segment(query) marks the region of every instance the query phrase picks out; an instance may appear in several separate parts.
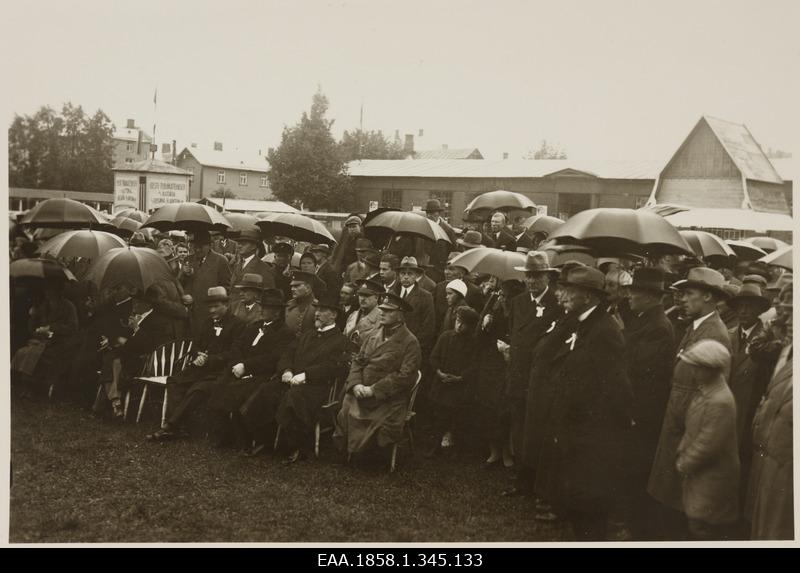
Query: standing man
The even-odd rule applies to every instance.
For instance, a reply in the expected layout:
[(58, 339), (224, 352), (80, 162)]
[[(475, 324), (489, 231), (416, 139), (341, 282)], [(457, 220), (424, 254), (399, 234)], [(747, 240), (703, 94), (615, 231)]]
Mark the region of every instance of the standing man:
[[(510, 432), (512, 448), (517, 462), (521, 460), (526, 407), (526, 398), (532, 365), (533, 351), (541, 338), (562, 313), (554, 293), (553, 282), (558, 276), (559, 270), (551, 267), (546, 253), (539, 251), (532, 251), (527, 254), (525, 265), (514, 269), (525, 273), (525, 281), (526, 291), (511, 299), (508, 320), (508, 328), (510, 347), (510, 357), (506, 395), (510, 408)], [(532, 475), (528, 468), (521, 466), (518, 470), (518, 486), (506, 492), (506, 495), (529, 495), (533, 490)]]
[(297, 337), (303, 333), (314, 328), (314, 311), (312, 305), (315, 301), (313, 293), (313, 286), (316, 276), (311, 273), (300, 271), (294, 271), (291, 276), (291, 281), (290, 285), (292, 297), (287, 306), (286, 311), (286, 324), (290, 331)]
[(517, 252), (522, 252), (526, 253), (534, 249), (534, 242), (523, 223), (526, 221), (526, 217), (519, 216), (514, 218), (512, 225), (513, 236), (514, 236), (516, 243), (516, 248)]
[(657, 513), (653, 500), (647, 494), (647, 484), (659, 438), (669, 393), (675, 346), (672, 326), (665, 314), (661, 300), (665, 293), (663, 271), (657, 268), (639, 268), (634, 273), (629, 289), (631, 315), (624, 332), (628, 365), (628, 378), (631, 384), (633, 396), (632, 414), (635, 425), (632, 430), (633, 448), (632, 465), (629, 473), (631, 481), (630, 516), (632, 532), (635, 540), (654, 540), (653, 521)]
[(399, 268), (400, 296), (411, 306), (411, 311), (405, 314), (405, 325), (419, 341), (423, 359), (426, 360), (435, 342), (436, 328), (432, 294), (420, 287), (418, 283), (424, 272), (414, 257), (404, 257)]
[(438, 224), (443, 229), (450, 239), (451, 243), (455, 243), (457, 237), (454, 230), (442, 216), (444, 210), (439, 199), (429, 199), (426, 203), (425, 212), (428, 219)]
[(224, 256), (230, 265), (233, 266), (237, 260), (240, 252), (238, 242), (228, 238), (224, 233), (214, 232), (212, 238), (213, 245), (212, 250), (217, 253)]
[(336, 271), (329, 261), (330, 251), (330, 246), (323, 244), (311, 246), (310, 250), (314, 257), (317, 263), (316, 275), (325, 283), (327, 292), (332, 293), (338, 293), (341, 287), (342, 282), (341, 277), (341, 273)]
[(205, 301), (208, 289), (218, 286), (230, 286), (231, 274), (226, 257), (211, 250), (211, 239), (208, 231), (198, 231), (193, 234), (191, 242), (194, 250), (193, 256), (188, 260), (183, 271), (183, 287), (185, 293), (191, 296), (193, 303), (190, 319), (193, 338), (199, 336), (202, 326), (208, 317), (208, 306)]
[(345, 220), (343, 233), (333, 251), (330, 262), (333, 269), (341, 276), (351, 264), (357, 262), (357, 255), (358, 241), (363, 237), (362, 221), (360, 216), (356, 214), (351, 214)]
[(399, 260), (397, 256), (392, 254), (386, 254), (381, 257), (380, 262), (379, 270), (381, 281), (384, 286), (385, 292), (394, 292), (396, 295), (399, 290), (399, 284), (397, 280), (397, 268), (399, 265)]
[(490, 222), (490, 228), (491, 232), (490, 237), (494, 243), (495, 248), (514, 252), (516, 249), (516, 242), (513, 236), (506, 230), (506, 215), (500, 212), (497, 212), (492, 215)]
[(276, 288), (273, 268), (259, 258), (258, 250), (262, 243), (261, 235), (258, 231), (244, 229), (241, 233), (239, 239), (239, 261), (234, 265), (230, 283), (231, 301), (234, 303), (243, 297), (240, 291), (232, 287), (242, 282), (245, 274), (258, 274), (261, 278), (262, 288)]
[(290, 284), (291, 282), (291, 260), (294, 253), (294, 248), (291, 244), (284, 242), (279, 242), (274, 245), (272, 249), (274, 256), (274, 262), (271, 263), (275, 285), (275, 287), (284, 293), (285, 300), (289, 300), (292, 297)]
[[(675, 359), (673, 367), (670, 394), (648, 485), (648, 493), (661, 504), (663, 516), (661, 526), (668, 540), (682, 540), (686, 535), (686, 521), (682, 499), (682, 479), (675, 466), (678, 446), (685, 431), (686, 410), (698, 389), (690, 367), (686, 362)], [(731, 347), (729, 334), (717, 311), (717, 302), (726, 296), (723, 286), (726, 282), (721, 274), (709, 268), (697, 267), (689, 270), (687, 278), (674, 283), (673, 287), (679, 290), (681, 306), (690, 322), (679, 345), (678, 354), (702, 340), (710, 339), (721, 343), (730, 351)], [(724, 377), (728, 378), (730, 367), (724, 369)]]

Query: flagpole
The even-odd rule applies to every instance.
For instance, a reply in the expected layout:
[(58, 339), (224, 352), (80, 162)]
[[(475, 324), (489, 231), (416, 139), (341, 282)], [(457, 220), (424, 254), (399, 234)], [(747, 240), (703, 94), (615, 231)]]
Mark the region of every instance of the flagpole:
[[(153, 128), (152, 145), (156, 147), (156, 125), (157, 103), (157, 86), (154, 93), (154, 101), (153, 99), (154, 107), (154, 123)], [(151, 154), (151, 158), (154, 159), (155, 157), (155, 150), (153, 147)]]

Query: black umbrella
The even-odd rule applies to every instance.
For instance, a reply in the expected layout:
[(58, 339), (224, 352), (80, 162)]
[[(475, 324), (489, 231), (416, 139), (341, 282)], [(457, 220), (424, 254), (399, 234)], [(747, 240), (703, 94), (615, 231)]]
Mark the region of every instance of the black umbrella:
[(111, 249), (92, 263), (87, 272), (85, 279), (96, 284), (99, 290), (114, 286), (118, 284), (128, 284), (144, 292), (150, 286), (162, 281), (174, 282), (175, 279), (169, 266), (159, 253), (149, 248), (127, 246), (127, 247)]
[(256, 224), (265, 236), (281, 236), (296, 240), (317, 244), (321, 243), (332, 244), (336, 242), (329, 230), (320, 222), (299, 213), (264, 213), (259, 215)]
[(52, 198), (41, 202), (25, 214), (19, 223), (32, 228), (97, 228), (107, 223), (106, 218), (99, 212), (89, 206), (74, 200), (66, 198)]
[(145, 222), (142, 227), (151, 227), (160, 231), (181, 230), (193, 232), (200, 231), (226, 231), (233, 227), (221, 213), (205, 205), (193, 202), (185, 202), (183, 203), (173, 203), (165, 205), (156, 210)]

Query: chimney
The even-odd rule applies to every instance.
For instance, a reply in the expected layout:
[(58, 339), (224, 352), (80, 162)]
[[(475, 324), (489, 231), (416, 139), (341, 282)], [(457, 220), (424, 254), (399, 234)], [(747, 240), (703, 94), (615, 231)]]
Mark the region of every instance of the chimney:
[(508, 159), (509, 155), (509, 153), (507, 152), (503, 152), (503, 158), (504, 160)]
[(127, 129), (135, 129), (135, 120), (133, 119), (127, 119), (127, 126), (126, 124)]
[(405, 134), (405, 141), (403, 149), (406, 155), (412, 155), (413, 157), (414, 151), (414, 134)]
[(222, 142), (216, 142), (215, 140), (214, 145), (214, 151), (223, 151), (223, 146)]
[(399, 130), (395, 130), (395, 134), (394, 139), (397, 141), (399, 141), (400, 137), (399, 134)]
[(443, 151), (447, 151), (448, 149), (448, 144), (442, 144), (442, 149)]
[(197, 148), (197, 143), (191, 143), (190, 146), (192, 148)]
[(424, 129), (419, 129), (418, 131), (418, 135), (419, 137), (423, 137), (424, 135)]

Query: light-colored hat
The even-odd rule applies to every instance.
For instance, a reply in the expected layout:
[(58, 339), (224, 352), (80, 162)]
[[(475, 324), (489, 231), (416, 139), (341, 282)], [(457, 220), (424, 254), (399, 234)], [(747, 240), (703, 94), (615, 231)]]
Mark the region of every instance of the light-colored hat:
[(412, 256), (405, 256), (402, 260), (397, 270), (412, 270), (421, 273), (425, 271), (419, 266), (416, 258)]
[(515, 266), (514, 269), (518, 271), (527, 272), (545, 272), (558, 274), (559, 270), (551, 267), (547, 254), (542, 251), (529, 251), (526, 256), (525, 264), (522, 266)]
[(730, 351), (721, 343), (715, 340), (709, 339), (703, 339), (679, 354), (680, 360), (696, 366), (700, 366), (717, 370), (725, 369), (729, 366), (731, 359)]
[(697, 288), (709, 291), (723, 298), (728, 298), (728, 293), (724, 290), (725, 280), (722, 274), (712, 269), (705, 267), (696, 267), (689, 270), (686, 278), (673, 283), (672, 287), (680, 290), (688, 288)]
[(227, 302), (229, 298), (225, 287), (220, 286), (216, 286), (208, 289), (207, 293), (206, 302)]
[(468, 291), (465, 281), (458, 279), (456, 279), (451, 281), (446, 285), (446, 289), (452, 290), (461, 294), (465, 299)]

